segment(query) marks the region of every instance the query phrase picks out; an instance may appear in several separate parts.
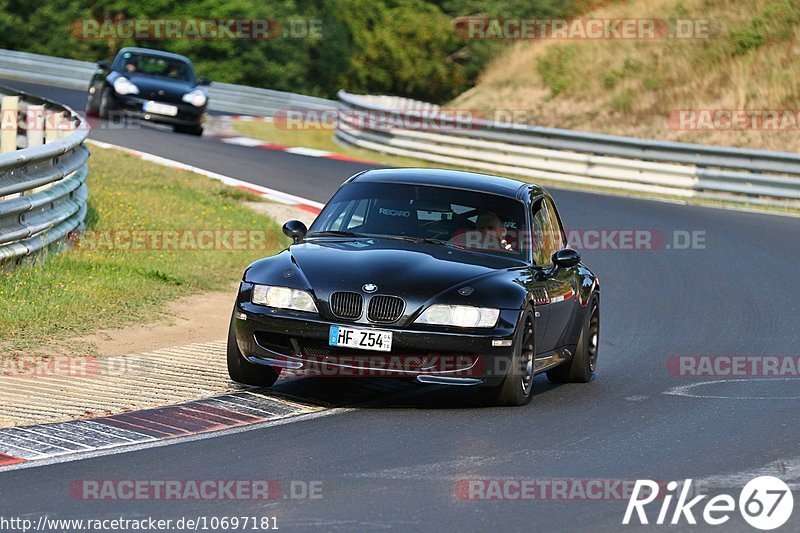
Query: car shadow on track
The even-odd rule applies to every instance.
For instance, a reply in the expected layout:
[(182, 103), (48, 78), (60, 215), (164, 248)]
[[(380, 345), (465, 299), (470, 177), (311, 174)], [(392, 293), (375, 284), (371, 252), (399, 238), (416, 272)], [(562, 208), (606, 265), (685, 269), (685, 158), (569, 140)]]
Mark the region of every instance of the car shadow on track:
[[(487, 389), (475, 387), (421, 384), (413, 380), (386, 378), (342, 378), (292, 377), (287, 379), (281, 379), (270, 389), (257, 389), (267, 394), (301, 403), (333, 408), (353, 407), (371, 409), (406, 408), (431, 409), (448, 409), (490, 407), (496, 406), (491, 401)], [(536, 402), (536, 396), (555, 390), (562, 385), (549, 383), (546, 378), (539, 376), (533, 382), (533, 402)]]

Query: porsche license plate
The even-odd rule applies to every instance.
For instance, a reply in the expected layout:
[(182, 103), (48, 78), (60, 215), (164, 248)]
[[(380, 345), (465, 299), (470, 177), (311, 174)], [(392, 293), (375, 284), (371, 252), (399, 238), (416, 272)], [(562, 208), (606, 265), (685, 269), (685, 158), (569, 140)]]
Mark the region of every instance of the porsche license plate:
[(329, 345), (359, 349), (390, 352), (391, 351), (392, 337), (392, 332), (367, 329), (360, 329), (338, 326), (331, 326), (329, 334)]
[(159, 103), (159, 102), (149, 101), (144, 103), (143, 108), (144, 112), (152, 113), (169, 116), (176, 116), (178, 112), (177, 106)]

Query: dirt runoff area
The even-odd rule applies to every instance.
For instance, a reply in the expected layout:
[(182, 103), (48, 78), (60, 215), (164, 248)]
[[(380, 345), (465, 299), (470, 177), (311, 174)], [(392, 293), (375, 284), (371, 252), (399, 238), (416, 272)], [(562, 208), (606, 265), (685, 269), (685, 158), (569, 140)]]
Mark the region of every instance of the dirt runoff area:
[[(33, 354), (20, 356), (5, 361), (0, 373), (0, 427), (17, 426), (97, 417), (184, 402), (242, 389), (228, 377), (225, 356), (226, 337), (237, 288), (234, 284), (226, 290), (189, 296), (167, 304), (163, 320), (153, 323), (131, 325), (120, 329), (98, 331), (92, 334), (43, 344)], [(295, 217), (309, 224), (314, 216), (303, 210), (280, 204), (259, 201), (253, 208), (280, 221)]]

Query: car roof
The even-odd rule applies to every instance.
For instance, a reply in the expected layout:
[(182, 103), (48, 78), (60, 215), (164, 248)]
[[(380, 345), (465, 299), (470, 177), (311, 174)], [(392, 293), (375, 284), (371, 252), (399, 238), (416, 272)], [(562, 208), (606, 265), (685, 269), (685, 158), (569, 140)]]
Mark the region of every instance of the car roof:
[(164, 51), (160, 50), (137, 47), (125, 47), (118, 52), (118, 56), (125, 52), (140, 53), (174, 59), (185, 61), (191, 63), (191, 61), (185, 56), (178, 54)]
[(452, 187), (493, 194), (519, 199), (525, 190), (531, 191), (523, 196), (534, 197), (545, 193), (544, 189), (538, 185), (500, 176), (464, 171), (444, 169), (412, 168), (398, 168), (396, 169), (378, 169), (365, 171), (353, 177), (348, 181), (369, 182), (380, 182)]

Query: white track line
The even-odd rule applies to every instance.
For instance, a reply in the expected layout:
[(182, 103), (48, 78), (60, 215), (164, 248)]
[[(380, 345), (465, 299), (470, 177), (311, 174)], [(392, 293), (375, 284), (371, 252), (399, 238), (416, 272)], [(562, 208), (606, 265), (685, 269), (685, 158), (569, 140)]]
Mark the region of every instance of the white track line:
[(787, 381), (799, 381), (798, 378), (740, 378), (736, 379), (721, 379), (705, 381), (674, 387), (661, 394), (701, 399), (720, 399), (743, 400), (799, 400), (800, 396), (749, 396), (727, 395), (718, 395), (698, 394), (693, 390), (699, 387), (723, 383), (751, 382), (762, 381), (774, 382)]
[(53, 456), (10, 465), (0, 468), (0, 472), (4, 472), (83, 460), (98, 457), (124, 453), (219, 437), (229, 435), (318, 418), (331, 415), (340, 414), (355, 410), (350, 408), (336, 408), (297, 415), (291, 414), (272, 420), (210, 432), (171, 438), (131, 444), (121, 444), (112, 448), (97, 449), (87, 452), (78, 452), (67, 454), (63, 456)]

